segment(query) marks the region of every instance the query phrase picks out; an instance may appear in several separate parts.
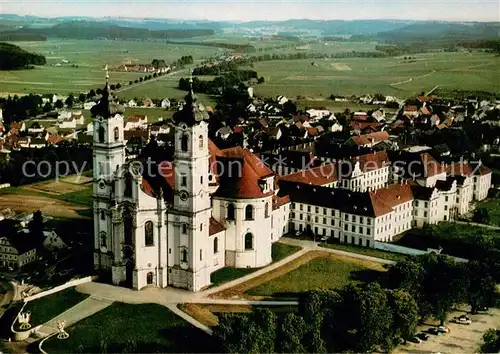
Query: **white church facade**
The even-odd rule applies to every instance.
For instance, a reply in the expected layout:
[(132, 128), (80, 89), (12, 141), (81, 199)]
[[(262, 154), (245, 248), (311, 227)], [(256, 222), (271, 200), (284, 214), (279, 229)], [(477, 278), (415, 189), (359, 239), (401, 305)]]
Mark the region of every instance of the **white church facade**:
[(146, 171), (144, 161), (127, 161), (125, 153), (123, 114), (125, 109), (111, 100), (107, 86), (100, 101), (92, 110), (94, 118), (93, 160), (94, 180), (93, 186), (94, 236), (94, 269), (111, 275), (112, 283), (139, 289), (149, 285), (164, 287), (170, 286), (196, 291), (209, 286), (211, 273), (223, 267), (261, 267), (271, 263), (271, 245), (287, 232), (290, 202), (287, 197), (278, 198), (273, 172), (249, 151), (239, 148), (220, 150), (208, 139), (208, 113), (197, 102), (192, 90), (187, 96), (183, 109), (175, 114), (175, 152), (173, 161), (165, 161)]

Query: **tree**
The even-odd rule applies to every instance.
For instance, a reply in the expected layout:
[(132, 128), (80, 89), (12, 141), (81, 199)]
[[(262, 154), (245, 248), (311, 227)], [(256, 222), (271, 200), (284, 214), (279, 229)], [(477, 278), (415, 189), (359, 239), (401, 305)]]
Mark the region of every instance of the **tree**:
[(50, 112), (53, 109), (51, 103), (47, 101), (43, 107), (43, 112), (48, 113), (46, 112)]
[(87, 97), (86, 96), (84, 93), (80, 93), (79, 96), (79, 100), (81, 103), (85, 103)]
[(139, 80), (139, 82), (143, 82), (144, 79), (142, 78), (144, 77), (140, 77)]
[(113, 84), (111, 84), (110, 87), (111, 90), (115, 90), (116, 86)]
[(115, 86), (117, 90), (121, 88), (123, 86), (119, 83), (118, 82)]
[(392, 342), (392, 337), (391, 328), (393, 319), (386, 292), (382, 289), (378, 283), (371, 283), (364, 287), (354, 286), (349, 286), (344, 290), (342, 306), (346, 307), (342, 311), (342, 317), (336, 319), (346, 326), (345, 337), (350, 336), (352, 345), (354, 350), (361, 352), (373, 351), (378, 346), (389, 348)]
[(489, 210), (486, 208), (478, 208), (474, 213), (473, 217), (473, 221), (484, 224), (489, 224), (490, 220), (489, 214)]
[(467, 290), (467, 295), (468, 301), (471, 306), (471, 311), (473, 314), (477, 313), (478, 309), (483, 306), (491, 306), (493, 303), (495, 298), (496, 286), (494, 279), (489, 275), (489, 267), (481, 261), (471, 260), (466, 266), (468, 272), (469, 286)]
[(86, 97), (91, 98), (92, 98), (96, 96), (96, 94), (95, 90), (91, 89), (89, 92), (88, 96)]
[(132, 85), (133, 83), (133, 81), (129, 81), (129, 85)]
[(64, 107), (64, 102), (63, 104), (62, 99), (61, 101), (60, 99), (56, 101), (54, 105), (55, 108), (60, 109)]
[(37, 242), (41, 242), (43, 241), (43, 237), (44, 225), (43, 216), (40, 210), (37, 210), (37, 211), (33, 213), (33, 219), (29, 222), (28, 227), (30, 231), (31, 234)]
[(302, 338), (306, 331), (306, 323), (302, 317), (290, 312), (285, 315), (278, 323), (276, 337), (276, 352), (283, 353), (305, 353), (306, 351), (302, 343)]
[(489, 329), (483, 336), (483, 342), (485, 342), (481, 345), (480, 352), (485, 353), (498, 353), (500, 350), (500, 329)]
[(67, 106), (71, 108), (73, 106), (74, 102), (74, 98), (73, 94), (71, 94), (66, 98), (65, 102), (66, 106)]
[[(420, 321), (419, 309), (416, 302), (410, 293), (402, 290), (396, 289), (398, 290), (391, 290), (387, 293), (389, 305), (392, 310), (393, 321), (392, 330), (395, 339), (402, 339), (406, 343), (407, 339), (414, 335), (419, 319)], [(396, 341), (394, 344), (398, 344)]]
[(265, 82), (265, 78), (263, 77), (259, 77), (257, 81), (259, 85), (260, 84)]

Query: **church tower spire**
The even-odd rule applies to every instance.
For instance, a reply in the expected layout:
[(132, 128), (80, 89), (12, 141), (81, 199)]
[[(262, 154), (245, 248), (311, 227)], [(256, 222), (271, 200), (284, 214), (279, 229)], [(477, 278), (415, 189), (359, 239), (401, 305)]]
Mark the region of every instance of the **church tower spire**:
[(93, 200), (94, 222), (94, 265), (96, 269), (107, 269), (111, 267), (113, 259), (109, 255), (117, 250), (113, 249), (113, 226), (110, 211), (116, 203), (115, 175), (125, 162), (125, 148), (123, 126), (124, 107), (120, 105), (110, 96), (108, 68), (106, 64), (105, 71), (105, 84), (99, 102), (91, 110), (93, 121)]

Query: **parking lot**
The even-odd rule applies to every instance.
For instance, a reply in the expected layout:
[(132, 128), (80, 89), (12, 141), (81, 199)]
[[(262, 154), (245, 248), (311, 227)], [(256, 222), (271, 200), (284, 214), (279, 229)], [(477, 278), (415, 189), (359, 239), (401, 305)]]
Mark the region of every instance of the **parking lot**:
[[(458, 324), (447, 321), (445, 325), (450, 329), (450, 333), (445, 333), (438, 336), (430, 334), (428, 340), (420, 343), (409, 343), (398, 347), (394, 352), (399, 353), (473, 353), (477, 352), (482, 342), (482, 336), (488, 329), (500, 327), (500, 309), (492, 308), (486, 313), (482, 313), (474, 315), (468, 315), (472, 321), (471, 325)], [(426, 331), (438, 322), (427, 321), (425, 325), (419, 327), (417, 331)], [(450, 314), (449, 319), (466, 313), (463, 311)]]

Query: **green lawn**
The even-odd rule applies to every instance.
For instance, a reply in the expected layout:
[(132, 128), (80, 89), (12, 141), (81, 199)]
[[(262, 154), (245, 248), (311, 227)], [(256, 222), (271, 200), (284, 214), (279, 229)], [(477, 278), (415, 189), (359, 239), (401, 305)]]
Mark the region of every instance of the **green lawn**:
[[(275, 96), (283, 94), (293, 99), (298, 95), (309, 97), (327, 97), (331, 94), (346, 95), (362, 95), (368, 93), (380, 93), (404, 98), (424, 91), (428, 91), (437, 85), (443, 89), (481, 90), (496, 92), (500, 91), (500, 81), (490, 79), (500, 75), (500, 57), (485, 53), (446, 53), (428, 53), (415, 55), (416, 61), (411, 63), (405, 62), (400, 57), (382, 58), (365, 58), (284, 60), (259, 62), (254, 64), (254, 69), (259, 75), (265, 77), (265, 83), (255, 86), (255, 94), (263, 96)], [(317, 65), (310, 65), (313, 61)]]
[(401, 261), (407, 258), (407, 256), (402, 254), (395, 253), (378, 250), (370, 248), (360, 247), (352, 245), (340, 244), (335, 244), (321, 243), (319, 247), (324, 247), (333, 249), (337, 249), (343, 251), (355, 253), (373, 257), (385, 259), (393, 261)]
[(81, 204), (89, 206), (92, 206), (93, 201), (92, 196), (93, 191), (92, 190), (92, 185), (90, 184), (86, 186), (86, 188), (80, 191), (73, 192), (60, 195), (61, 196), (55, 196), (55, 198), (72, 203), (77, 204)]
[(69, 288), (64, 290), (38, 299), (28, 302), (23, 311), (31, 311), (31, 322), (32, 326), (40, 325), (52, 319), (85, 299), (89, 296), (78, 292), (73, 288)]
[[(239, 278), (252, 273), (262, 268), (242, 268), (224, 267), (211, 274), (212, 287), (217, 286), (222, 284)], [(289, 245), (278, 242), (272, 243), (272, 257), (273, 263), (281, 260), (300, 250), (302, 248), (298, 246)]]
[(45, 342), (43, 349), (49, 353), (66, 353), (70, 352), (91, 353), (111, 353), (130, 352), (146, 353), (169, 352), (219, 352), (215, 349), (212, 338), (200, 330), (192, 326), (162, 306), (155, 304), (147, 304), (135, 305), (119, 303), (115, 303), (94, 315), (79, 322), (67, 330), (70, 336), (67, 340), (50, 339)]
[(489, 220), (489, 225), (500, 226), (500, 198), (490, 198), (477, 204), (476, 209), (480, 208), (484, 208), (488, 209), (488, 213), (490, 221)]
[(348, 284), (365, 281), (373, 281), (379, 278), (383, 270), (382, 266), (371, 262), (342, 258), (331, 255), (328, 257), (321, 257), (313, 259), (307, 263), (285, 274), (251, 289), (246, 292), (251, 295), (264, 296), (277, 296), (294, 297), (298, 296), (302, 293), (313, 290), (325, 290), (329, 289), (342, 288)]

